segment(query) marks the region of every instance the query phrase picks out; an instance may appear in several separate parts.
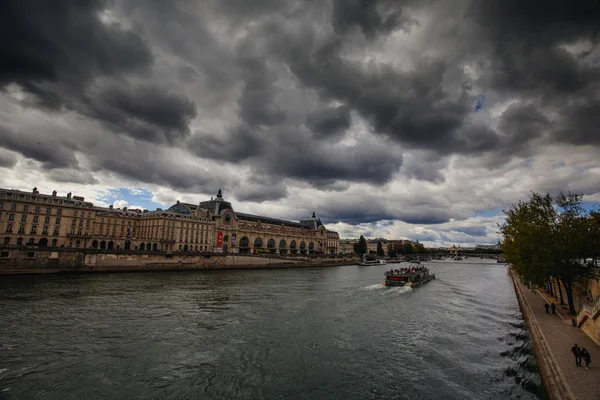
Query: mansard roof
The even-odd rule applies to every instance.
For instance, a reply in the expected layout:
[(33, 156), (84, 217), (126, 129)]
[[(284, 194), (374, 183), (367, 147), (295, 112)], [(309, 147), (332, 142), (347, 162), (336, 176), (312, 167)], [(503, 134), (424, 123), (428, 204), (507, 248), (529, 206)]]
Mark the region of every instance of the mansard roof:
[(269, 224), (278, 225), (282, 225), (297, 228), (301, 228), (305, 229), (310, 227), (300, 223), (292, 221), (275, 218), (256, 215), (236, 212), (236, 216), (241, 220), (245, 221), (258, 222), (258, 221)]
[(174, 212), (188, 215), (193, 213), (198, 207), (198, 206), (193, 204), (187, 203), (183, 203), (178, 201), (175, 205), (171, 206), (168, 210)]

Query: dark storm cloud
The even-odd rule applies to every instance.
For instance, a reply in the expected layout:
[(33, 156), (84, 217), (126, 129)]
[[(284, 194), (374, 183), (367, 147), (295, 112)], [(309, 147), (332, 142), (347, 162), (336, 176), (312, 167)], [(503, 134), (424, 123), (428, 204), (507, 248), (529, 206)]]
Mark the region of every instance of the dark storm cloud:
[(67, 167), (78, 167), (78, 162), (74, 155), (74, 151), (77, 150), (77, 146), (68, 142), (57, 144), (53, 142), (51, 137), (45, 137), (42, 135), (32, 135), (27, 132), (21, 132), (15, 131), (8, 127), (0, 125), (0, 146), (13, 151), (20, 153), (24, 156), (40, 162), (44, 168), (49, 169)]
[(350, 111), (349, 107), (343, 106), (332, 107), (328, 107), (318, 110), (307, 117), (307, 125), (314, 134), (319, 137), (336, 139), (344, 135), (346, 131), (350, 126), (351, 122)]
[[(394, 147), (390, 148), (372, 141), (350, 146), (335, 145), (327, 142), (318, 142), (300, 132), (295, 137), (284, 130), (280, 131), (255, 132), (244, 130), (245, 135), (223, 139), (208, 135), (194, 136), (188, 143), (189, 149), (205, 157), (226, 160), (230, 162), (245, 160), (261, 175), (265, 174), (283, 178), (288, 177), (305, 181), (318, 188), (336, 190), (338, 180), (382, 184), (388, 182), (402, 165), (402, 154), (394, 152)], [(260, 138), (263, 133), (271, 134), (262, 136), (269, 139), (262, 140)]]
[[(75, 96), (93, 79), (98, 76), (112, 75), (147, 68), (153, 60), (149, 49), (140, 37), (117, 26), (111, 27), (103, 24), (97, 15), (107, 7), (107, 1), (85, 0), (75, 2), (64, 0), (45, 2), (24, 0), (12, 2), (2, 2), (0, 9), (0, 25), (3, 39), (0, 45), (0, 84), (18, 83), (26, 90), (38, 96), (41, 103), (53, 109), (71, 102), (70, 96)], [(54, 85), (48, 90), (46, 83)]]
[(288, 196), (287, 186), (281, 182), (268, 176), (262, 177), (255, 176), (247, 181), (240, 182), (239, 186), (234, 189), (235, 197), (239, 202), (255, 202), (260, 203), (266, 201), (274, 201), (279, 200)]
[(89, 171), (80, 171), (72, 169), (54, 169), (46, 172), (46, 177), (51, 180), (57, 182), (71, 183), (86, 184), (91, 184), (89, 185), (100, 183)]
[(428, 225), (444, 223), (448, 221), (450, 217), (450, 212), (449, 208), (435, 207), (424, 209), (404, 201), (396, 203), (391, 206), (381, 199), (371, 193), (358, 197), (349, 195), (342, 201), (319, 202), (314, 206), (318, 211), (320, 217), (324, 223), (335, 223), (341, 221), (352, 225), (356, 225), (378, 221), (389, 220), (398, 220), (413, 224)]
[(379, 34), (385, 34), (399, 28), (408, 29), (418, 22), (406, 13), (405, 5), (412, 1), (390, 0), (333, 0), (332, 24), (337, 33), (347, 33), (355, 28), (360, 30), (366, 37), (371, 38)]
[[(220, 186), (237, 199), (256, 202), (286, 198), (288, 182), (303, 181), (332, 198), (352, 190), (354, 182), (369, 183), (376, 188), (397, 178), (442, 182), (452, 154), (465, 155), (476, 166), (496, 167), (513, 157), (533, 157), (540, 146), (548, 143), (599, 144), (600, 62), (596, 45), (600, 14), (598, 2), (490, 0), (486, 1), (353, 0), (161, 1), (56, 1), (49, 2), (15, 1), (0, 4), (0, 31), (5, 39), (0, 45), (0, 86), (7, 101), (41, 109), (46, 122), (57, 116), (56, 126), (86, 122), (64, 134), (39, 128), (35, 131), (6, 123), (1, 125), (0, 146), (41, 162), (51, 180), (91, 183), (107, 171), (129, 179), (191, 192), (210, 192)], [(345, 220), (355, 223), (398, 218), (411, 223), (429, 224), (447, 221), (451, 212), (446, 205), (419, 202), (392, 209), (384, 204), (340, 198), (324, 206), (327, 221)], [(514, 103), (499, 117), (472, 112), (478, 94), (487, 93), (500, 104)], [(432, 159), (415, 158), (403, 164), (408, 153), (429, 153)], [(92, 171), (79, 171), (78, 159)], [(37, 117), (28, 109), (23, 119)], [(14, 165), (11, 156), (0, 165)], [(23, 90), (15, 94), (12, 83)]]
[(225, 191), (231, 185), (226, 176), (219, 175), (217, 171), (209, 171), (203, 168), (177, 160), (160, 146), (149, 143), (140, 143), (126, 138), (122, 140), (98, 143), (94, 152), (89, 155), (89, 159), (92, 165), (92, 171), (101, 171), (106, 170), (114, 172), (126, 178), (148, 183), (167, 186), (185, 193), (201, 192), (206, 193), (214, 191), (214, 187), (222, 187)]
[(188, 124), (196, 115), (196, 109), (194, 103), (190, 100), (166, 91), (156, 86), (131, 86), (123, 84), (104, 88), (90, 97), (87, 105), (82, 109), (82, 113), (86, 113), (96, 119), (108, 125), (116, 132), (126, 131), (131, 136), (139, 139), (159, 142), (165, 140), (172, 143), (180, 140), (189, 134)]
[(467, 119), (472, 110), (471, 100), (464, 86), (457, 89), (458, 93), (449, 94), (442, 89), (445, 74), (455, 67), (442, 60), (421, 59), (414, 70), (403, 72), (392, 66), (385, 64), (374, 67), (367, 67), (350, 62), (343, 57), (343, 43), (339, 38), (320, 42), (308, 32), (302, 35), (286, 32), (285, 27), (280, 27), (281, 31), (275, 37), (284, 39), (272, 42), (273, 51), (281, 57), (303, 84), (318, 91), (323, 98), (341, 100), (371, 123), (376, 133), (381, 134), (414, 148), (434, 150), (442, 154), (480, 152), (494, 149), (498, 139), (496, 133), (489, 129), (468, 126)]
[(151, 85), (131, 89), (120, 80), (118, 86), (101, 87), (96, 93), (89, 92), (92, 82), (106, 82), (108, 78), (116, 78), (131, 73), (149, 73), (154, 58), (147, 44), (136, 34), (115, 23), (106, 24), (101, 21), (99, 16), (111, 3), (102, 1), (68, 1), (58, 0), (50, 2), (22, 1), (14, 2), (3, 2), (0, 8), (0, 32), (5, 39), (0, 45), (0, 87), (16, 83), (26, 92), (34, 96), (33, 104), (58, 111), (63, 107), (77, 111), (108, 124), (119, 133), (124, 133), (149, 140), (174, 139), (187, 133), (189, 120), (196, 116), (195, 107), (191, 101)]
[[(549, 141), (579, 144), (598, 144), (600, 135), (591, 127), (598, 126), (598, 112), (593, 111), (600, 102), (600, 63), (587, 62), (586, 58), (592, 50), (576, 52), (567, 50), (567, 46), (580, 46), (598, 49), (598, 28), (600, 24), (600, 2), (570, 2), (558, 0), (545, 1), (539, 0), (523, 2), (515, 0), (494, 0), (484, 2), (474, 2), (472, 9), (475, 22), (481, 29), (489, 58), (486, 71), (482, 78), (483, 83), (505, 95), (514, 95), (536, 102), (536, 106), (525, 111), (528, 115), (538, 114), (531, 119), (523, 118), (523, 113), (516, 117), (522, 120), (515, 122), (506, 121), (511, 135), (519, 135), (522, 143), (531, 135), (536, 136), (546, 127), (550, 133)], [(545, 115), (552, 115), (556, 123), (549, 127)]]

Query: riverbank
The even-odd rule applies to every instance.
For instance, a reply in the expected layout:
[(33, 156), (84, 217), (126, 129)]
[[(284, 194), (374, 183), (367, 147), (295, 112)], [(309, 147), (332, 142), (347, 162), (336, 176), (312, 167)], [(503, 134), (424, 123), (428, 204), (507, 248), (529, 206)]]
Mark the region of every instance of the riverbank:
[(593, 342), (581, 329), (574, 327), (567, 321), (554, 314), (546, 314), (544, 306), (546, 300), (535, 290), (530, 289), (522, 283), (516, 274), (509, 268), (509, 272), (512, 278), (517, 299), (522, 312), (524, 321), (528, 329), (538, 365), (542, 381), (548, 393), (550, 399), (555, 400), (569, 399), (588, 400), (597, 400), (600, 392), (600, 370), (593, 361), (588, 371), (583, 367), (576, 367), (573, 355), (570, 350), (575, 342), (582, 348), (586, 348), (592, 355), (592, 361), (600, 355), (600, 347)]
[(73, 249), (11, 249), (0, 252), (0, 275), (44, 274), (63, 273), (133, 272), (211, 270), (226, 269), (265, 269), (288, 268), (303, 268), (337, 266), (354, 264), (359, 260), (337, 257), (299, 256), (267, 256), (212, 253), (176, 253), (117, 251), (96, 251)]

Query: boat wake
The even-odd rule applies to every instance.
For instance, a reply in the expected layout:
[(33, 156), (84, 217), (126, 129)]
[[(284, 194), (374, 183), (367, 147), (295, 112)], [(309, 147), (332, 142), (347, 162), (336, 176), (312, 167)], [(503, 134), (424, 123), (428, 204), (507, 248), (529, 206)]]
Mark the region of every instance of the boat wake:
[(402, 294), (410, 292), (413, 290), (411, 287), (403, 286), (396, 286), (392, 287), (386, 288), (387, 289), (383, 294), (385, 295), (396, 294)]
[(377, 290), (384, 289), (385, 287), (383, 284), (379, 283), (377, 284), (370, 285), (363, 287), (361, 287), (360, 290), (364, 290), (368, 291), (373, 290)]

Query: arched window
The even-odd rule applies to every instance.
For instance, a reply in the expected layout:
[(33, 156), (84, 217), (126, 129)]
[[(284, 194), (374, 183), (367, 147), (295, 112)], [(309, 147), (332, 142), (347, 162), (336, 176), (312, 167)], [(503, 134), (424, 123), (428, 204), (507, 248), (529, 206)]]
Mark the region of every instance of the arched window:
[(256, 238), (254, 242), (254, 248), (260, 248), (258, 249), (262, 248), (263, 242), (261, 238)]

